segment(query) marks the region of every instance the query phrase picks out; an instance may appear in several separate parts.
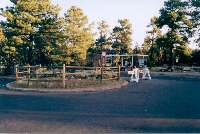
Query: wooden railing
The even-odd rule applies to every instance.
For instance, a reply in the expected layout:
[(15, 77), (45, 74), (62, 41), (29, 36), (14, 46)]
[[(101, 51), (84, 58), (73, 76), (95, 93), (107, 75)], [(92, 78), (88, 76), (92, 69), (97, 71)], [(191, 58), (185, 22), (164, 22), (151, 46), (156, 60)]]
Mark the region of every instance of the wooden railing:
[(16, 65), (15, 69), (16, 75), (16, 80), (25, 79), (29, 80), (35, 78), (33, 79), (50, 78), (48, 77), (55, 79), (62, 79), (63, 81), (72, 79), (77, 78), (85, 79), (102, 80), (119, 80), (120, 78), (120, 66), (116, 67), (94, 67), (76, 66), (66, 66), (64, 63), (63, 66), (59, 66), (55, 68), (48, 69), (47, 67), (42, 67), (41, 65), (33, 66), (28, 65), (26, 66), (20, 66)]

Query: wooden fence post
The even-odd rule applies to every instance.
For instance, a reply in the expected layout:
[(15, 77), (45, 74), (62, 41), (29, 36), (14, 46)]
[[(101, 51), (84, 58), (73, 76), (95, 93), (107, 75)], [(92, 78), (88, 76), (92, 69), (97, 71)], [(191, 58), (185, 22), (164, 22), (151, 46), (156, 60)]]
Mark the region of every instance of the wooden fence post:
[(118, 80), (120, 80), (120, 75), (121, 69), (120, 65), (118, 65)]
[(19, 79), (19, 75), (18, 74), (19, 70), (18, 69), (18, 65), (15, 65), (15, 69), (16, 77), (16, 81), (20, 80)]
[(99, 69), (101, 69), (101, 83), (103, 79), (103, 66)]
[(29, 87), (30, 80), (31, 76), (30, 78), (31, 74), (30, 67), (31, 69), (31, 67), (28, 63), (28, 69), (27, 74), (28, 72), (27, 76), (28, 74), (28, 81), (27, 86)]
[[(36, 77), (37, 81), (42, 72), (41, 71), (41, 64), (39, 64), (36, 68)], [(38, 68), (37, 69), (37, 67), (38, 67)]]
[(94, 74), (95, 80), (97, 80), (97, 75), (98, 71), (97, 73), (97, 67), (95, 65), (94, 70), (95, 73)]
[(28, 66), (28, 80), (30, 80), (31, 74), (31, 69), (30, 71), (31, 66), (29, 64)]
[(64, 77), (62, 77), (63, 83), (63, 88), (65, 88), (65, 74), (66, 76), (65, 70), (66, 66), (65, 68), (65, 64), (63, 64), (63, 72), (62, 76)]

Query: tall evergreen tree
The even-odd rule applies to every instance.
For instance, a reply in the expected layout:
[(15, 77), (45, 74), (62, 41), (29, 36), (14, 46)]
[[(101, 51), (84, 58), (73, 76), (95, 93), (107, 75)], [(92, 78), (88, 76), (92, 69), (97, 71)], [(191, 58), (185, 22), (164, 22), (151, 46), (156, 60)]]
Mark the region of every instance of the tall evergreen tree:
[(64, 32), (65, 41), (60, 47), (60, 48), (63, 52), (60, 59), (61, 59), (67, 64), (73, 64), (75, 65), (80, 64), (84, 64), (86, 61), (87, 52), (88, 48), (92, 45), (94, 41), (94, 37), (92, 31), (91, 26), (88, 22), (88, 18), (84, 13), (82, 9), (78, 7), (72, 6), (67, 12), (65, 15), (64, 20), (64, 28), (63, 32)]
[(12, 50), (8, 51), (10, 49), (14, 49), (12, 48), (8, 48), (8, 45), (6, 48), (4, 43), (6, 39), (6, 37), (4, 35), (3, 29), (0, 25), (0, 66), (6, 66), (6, 63), (9, 63), (5, 61), (7, 60), (6, 59), (5, 57), (10, 57), (10, 54), (12, 54), (11, 51)]
[(197, 43), (198, 43), (198, 44), (200, 48), (200, 1), (198, 0), (189, 0), (189, 10), (188, 12), (192, 13), (190, 14), (192, 18), (193, 26), (193, 34), (195, 38)]
[(88, 58), (88, 63), (89, 65), (93, 65), (94, 63), (92, 59), (94, 59), (94, 57), (98, 56), (96, 55), (102, 53), (102, 51), (110, 52), (109, 51), (111, 50), (112, 40), (111, 35), (109, 30), (109, 26), (107, 22), (103, 20), (99, 22), (98, 21), (98, 25), (97, 29), (98, 29), (96, 36), (97, 34), (97, 38), (94, 44), (92, 44), (92, 45), (88, 50), (87, 54)]
[(36, 0), (17, 0), (13, 1), (15, 6), (1, 10), (1, 14), (7, 19), (1, 22), (6, 39), (4, 48), (13, 48), (9, 50), (15, 51), (15, 56), (9, 59), (15, 59), (16, 63), (23, 64), (44, 64), (46, 65), (50, 63), (51, 59), (51, 54), (56, 44), (56, 39), (59, 32), (58, 15), (60, 10), (58, 6), (51, 3), (50, 0), (42, 0), (44, 1)]
[(157, 27), (156, 22), (158, 18), (157, 17), (153, 17), (151, 20), (150, 24), (147, 27), (151, 29), (148, 31), (147, 30), (147, 35), (144, 40), (143, 47), (146, 53), (144, 53), (149, 55), (149, 57), (150, 65), (152, 66), (160, 62), (162, 58), (162, 51), (157, 45), (156, 40), (161, 37), (161, 30)]
[(98, 23), (98, 38), (96, 39), (96, 43), (95, 43), (97, 50), (101, 52), (103, 50), (109, 50), (111, 48), (111, 44), (112, 44), (110, 35), (109, 30), (109, 26), (106, 21), (102, 21)]
[[(122, 20), (118, 20), (119, 26), (115, 26), (113, 29), (112, 34), (112, 41), (113, 39), (112, 49), (114, 50), (115, 54), (119, 55), (120, 54), (127, 54), (131, 52), (132, 39), (131, 35), (132, 37), (132, 25), (129, 21), (128, 19), (120, 19)], [(116, 58), (115, 56), (114, 62), (117, 63), (120, 61), (120, 57), (118, 55)]]
[(192, 23), (188, 17), (186, 10), (188, 3), (189, 2), (183, 2), (180, 0), (169, 0), (165, 2), (164, 6), (160, 11), (160, 15), (157, 21), (157, 26), (161, 28), (166, 25), (168, 26), (170, 30), (169, 29), (168, 33), (158, 40), (157, 41), (158, 45), (164, 52), (165, 58), (165, 62), (172, 66), (173, 62), (173, 49), (175, 49), (175, 45), (186, 45), (188, 44), (189, 32), (192, 27)]
[(116, 54), (127, 54), (131, 52), (132, 38), (132, 25), (129, 21), (128, 19), (123, 19), (118, 21), (119, 25), (120, 26), (115, 26), (112, 33), (113, 43), (112, 48), (115, 50)]

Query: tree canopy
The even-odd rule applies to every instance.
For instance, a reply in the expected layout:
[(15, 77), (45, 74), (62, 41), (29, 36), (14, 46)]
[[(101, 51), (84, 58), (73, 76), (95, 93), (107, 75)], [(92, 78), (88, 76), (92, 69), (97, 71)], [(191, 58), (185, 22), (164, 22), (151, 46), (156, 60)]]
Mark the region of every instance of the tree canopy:
[(92, 31), (91, 26), (88, 22), (88, 20), (87, 16), (83, 13), (82, 9), (78, 8), (79, 7), (72, 6), (65, 14), (64, 20), (63, 31), (64, 36), (65, 40), (61, 46), (60, 46), (64, 53), (63, 52), (64, 55), (67, 54), (66, 64), (68, 64), (72, 63), (78, 65), (76, 64), (81, 64), (85, 63), (88, 48), (91, 46), (94, 41), (94, 34)]
[(51, 3), (50, 0), (46, 0), (42, 1), (38, 0), (18, 0), (13, 7), (9, 7), (1, 11), (1, 13), (6, 19), (6, 21), (2, 21), (1, 24), (3, 28), (3, 32), (6, 38), (3, 44), (2, 51), (2, 55), (8, 55), (3, 57), (5, 58), (9, 57), (9, 59), (5, 59), (8, 61), (11, 60), (8, 65), (13, 63), (18, 64), (47, 64), (51, 63), (51, 58), (50, 56), (53, 50), (56, 45), (56, 39), (59, 32), (58, 15), (60, 10), (58, 6)]
[(132, 42), (132, 25), (128, 19), (122, 19), (118, 21), (119, 25), (120, 26), (115, 26), (113, 29), (112, 35), (113, 43), (112, 48), (115, 50), (116, 54), (126, 54), (130, 53)]
[[(80, 65), (84, 65), (87, 61), (87, 57), (94, 57), (95, 54), (98, 54), (105, 50), (109, 53), (118, 55), (121, 54), (130, 54), (137, 51), (132, 51), (132, 25), (129, 19), (119, 19), (117, 25), (113, 27), (109, 26), (105, 19), (97, 23), (96, 34), (93, 25), (89, 20), (87, 16), (81, 8), (74, 6), (70, 7), (65, 13), (64, 16), (60, 16), (60, 7), (52, 3), (51, 0), (11, 0), (13, 5), (0, 10), (0, 15), (6, 19), (0, 22), (0, 58), (1, 62), (0, 64), (6, 66), (6, 72), (9, 72), (15, 64), (32, 64), (30, 65), (40, 64), (50, 66), (55, 64)], [(200, 42), (200, 0), (166, 0), (164, 5), (160, 10), (159, 16), (152, 17), (148, 26), (147, 35), (144, 40), (142, 54), (148, 54), (152, 65), (158, 65), (167, 64), (172, 65), (175, 58), (179, 57), (179, 61), (183, 64), (189, 63), (191, 59), (198, 59), (191, 56), (192, 51), (188, 46), (191, 38), (195, 38), (196, 44)], [(163, 27), (167, 27), (169, 29), (164, 34), (162, 31)], [(115, 62), (120, 61), (119, 57), (116, 57)], [(196, 58), (199, 54), (195, 54)]]
[[(174, 57), (174, 50), (177, 50), (176, 53), (179, 49), (179, 55), (175, 55), (180, 58), (185, 52), (184, 51), (189, 49), (188, 47), (189, 41), (196, 28), (194, 21), (195, 19), (197, 9), (194, 9), (194, 6), (191, 7), (192, 3), (194, 4), (195, 2), (199, 3), (198, 2), (194, 0), (190, 1), (174, 0), (169, 0), (164, 2), (164, 7), (160, 9), (160, 14), (156, 20), (155, 23), (156, 27), (161, 30), (163, 27), (167, 27), (168, 29), (165, 34), (160, 35), (159, 37), (154, 39), (154, 45), (157, 51), (152, 51), (152, 49), (148, 50), (150, 55), (155, 55), (159, 52), (160, 54), (153, 58), (161, 58), (160, 63), (161, 61), (163, 65), (164, 64), (172, 65), (176, 57)], [(144, 44), (150, 41), (148, 35), (146, 40)], [(182, 54), (180, 54), (180, 51), (182, 51)]]

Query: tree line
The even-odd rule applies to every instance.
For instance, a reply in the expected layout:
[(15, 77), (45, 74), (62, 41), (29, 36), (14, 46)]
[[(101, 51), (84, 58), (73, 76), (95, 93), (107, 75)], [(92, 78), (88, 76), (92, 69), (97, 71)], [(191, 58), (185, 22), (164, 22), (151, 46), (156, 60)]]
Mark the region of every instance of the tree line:
[[(173, 62), (177, 59), (180, 65), (189, 65), (193, 64), (200, 65), (200, 54), (199, 50), (193, 50), (188, 47), (189, 43), (194, 43), (200, 46), (200, 9), (200, 0), (183, 0), (185, 1), (177, 0), (169, 0), (164, 2), (164, 7), (160, 9), (160, 16), (152, 18), (150, 23), (148, 26), (150, 30), (147, 31), (147, 35), (144, 40), (143, 47), (143, 53), (149, 54), (150, 60), (150, 65), (155, 66), (166, 64), (170, 65), (174, 64)], [(166, 28), (165, 33), (161, 33), (164, 26)], [(191, 42), (191, 38), (193, 41)]]
[[(169, 0), (165, 2), (164, 6), (160, 11), (160, 16), (151, 18), (151, 23), (147, 26), (150, 28), (144, 41), (142, 51), (137, 48), (133, 49), (131, 47), (133, 41), (132, 36), (132, 25), (128, 19), (122, 19), (118, 20), (118, 25), (111, 28), (105, 20), (98, 22), (97, 32), (94, 32), (94, 24), (89, 22), (87, 15), (86, 16), (81, 8), (74, 6), (70, 7), (65, 13), (63, 17), (59, 15), (61, 8), (57, 5), (53, 4), (50, 0), (11, 0), (14, 5), (0, 10), (0, 15), (7, 19), (0, 22), (0, 64), (6, 67), (5, 72), (10, 72), (15, 64), (19, 64), (23, 65), (27, 64), (34, 65), (39, 64), (49, 66), (62, 64), (71, 65), (82, 65), (89, 64), (86, 59), (104, 51), (114, 54), (126, 54), (139, 53), (148, 54), (150, 58), (150, 63), (149, 64), (153, 66), (165, 64), (172, 64), (172, 60), (174, 57), (173, 53), (176, 53), (175, 57), (179, 57), (179, 61), (183, 63), (190, 63), (192, 50), (188, 46), (191, 37), (195, 38), (195, 40), (199, 45), (200, 39), (199, 27), (200, 17), (200, 0), (189, 0), (185, 1), (177, 0)], [(199, 51), (193, 51), (193, 60), (199, 64)], [(166, 26), (168, 27), (168, 31), (164, 35), (161, 30), (161, 29)], [(115, 62), (119, 62), (119, 57), (115, 57)]]

